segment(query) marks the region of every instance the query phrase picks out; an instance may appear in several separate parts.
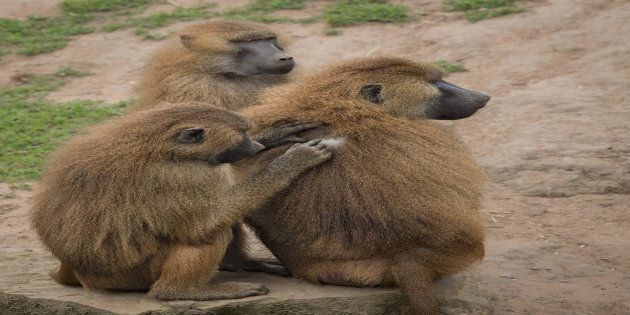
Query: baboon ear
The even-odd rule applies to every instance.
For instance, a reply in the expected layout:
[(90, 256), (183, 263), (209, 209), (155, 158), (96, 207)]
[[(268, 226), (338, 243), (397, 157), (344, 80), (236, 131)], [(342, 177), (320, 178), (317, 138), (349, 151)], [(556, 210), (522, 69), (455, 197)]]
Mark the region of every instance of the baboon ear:
[(364, 85), (361, 89), (361, 93), (364, 99), (365, 99), (373, 103), (379, 103), (381, 102), (381, 98), (380, 94), (382, 89), (382, 84), (370, 84)]
[(181, 42), (185, 47), (190, 49), (192, 45), (192, 41), (193, 37), (191, 35), (185, 34), (181, 34), (180, 36), (180, 40)]
[(188, 128), (183, 130), (182, 130), (177, 137), (177, 141), (184, 143), (197, 143), (202, 141), (204, 137), (204, 132), (206, 131), (202, 128)]

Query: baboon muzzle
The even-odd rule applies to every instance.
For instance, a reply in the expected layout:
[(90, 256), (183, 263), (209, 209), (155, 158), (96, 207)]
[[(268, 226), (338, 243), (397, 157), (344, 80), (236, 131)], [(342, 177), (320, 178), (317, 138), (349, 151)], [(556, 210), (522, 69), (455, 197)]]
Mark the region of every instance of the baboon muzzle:
[(230, 163), (238, 161), (244, 158), (249, 157), (254, 155), (260, 151), (265, 148), (262, 144), (258, 142), (253, 140), (246, 134), (245, 134), (241, 143), (235, 146), (224, 151), (218, 155), (217, 160), (218, 163)]
[(438, 80), (436, 85), (441, 93), (439, 97), (426, 108), (425, 113), (428, 119), (449, 120), (455, 120), (469, 117), (475, 113), (479, 109), (484, 107), (491, 98), (491, 96), (476, 91), (465, 89), (451, 83), (442, 80)]

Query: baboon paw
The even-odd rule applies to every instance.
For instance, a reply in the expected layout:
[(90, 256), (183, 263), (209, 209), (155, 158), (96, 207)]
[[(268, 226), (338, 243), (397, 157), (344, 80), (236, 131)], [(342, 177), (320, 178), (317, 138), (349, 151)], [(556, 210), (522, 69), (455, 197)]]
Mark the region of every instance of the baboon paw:
[(322, 139), (316, 139), (303, 143), (294, 145), (284, 154), (294, 157), (302, 162), (305, 167), (311, 167), (319, 165), (328, 160), (332, 157), (332, 153), (327, 146), (326, 143), (322, 143)]
[(214, 283), (202, 288), (154, 288), (148, 293), (152, 297), (161, 300), (209, 300), (232, 299), (238, 299), (253, 296), (264, 295), (269, 292), (268, 288), (261, 284), (255, 283), (229, 282), (223, 283)]
[(250, 288), (240, 292), (235, 298), (241, 298), (253, 296), (265, 295), (269, 293), (269, 289), (263, 285), (262, 284), (248, 283), (252, 287)]
[(254, 261), (246, 270), (251, 271), (263, 272), (284, 277), (291, 277), (291, 272), (283, 265), (264, 262)]

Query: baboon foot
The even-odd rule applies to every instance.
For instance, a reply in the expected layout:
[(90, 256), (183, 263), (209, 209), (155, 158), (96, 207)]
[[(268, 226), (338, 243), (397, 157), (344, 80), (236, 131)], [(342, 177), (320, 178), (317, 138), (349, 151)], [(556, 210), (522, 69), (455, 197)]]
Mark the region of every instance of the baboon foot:
[(149, 291), (149, 295), (160, 300), (201, 300), (238, 299), (253, 296), (264, 295), (268, 293), (269, 291), (264, 285), (256, 283), (234, 282), (225, 282), (221, 283), (213, 283), (204, 288), (188, 288), (184, 289), (180, 288), (164, 287), (154, 287)]
[(228, 263), (223, 263), (220, 269), (226, 271), (230, 271), (234, 272), (241, 271), (262, 272), (280, 276), (285, 277), (290, 277), (292, 274), (285, 266), (278, 262), (270, 262), (255, 260), (249, 260), (238, 264)]

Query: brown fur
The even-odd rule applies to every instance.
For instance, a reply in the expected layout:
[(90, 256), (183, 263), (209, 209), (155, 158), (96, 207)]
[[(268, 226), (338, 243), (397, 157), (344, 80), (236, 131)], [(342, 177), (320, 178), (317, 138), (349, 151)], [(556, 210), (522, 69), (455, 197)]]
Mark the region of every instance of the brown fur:
[[(437, 312), (431, 281), (439, 276), (460, 271), (484, 256), (484, 234), (479, 212), (485, 176), (453, 133), (433, 122), (422, 119), (419, 107), (437, 98), (438, 90), (432, 83), (443, 76), (433, 65), (412, 62), (404, 59), (380, 57), (364, 59), (337, 65), (297, 83), (269, 90), (261, 101), (262, 105), (243, 109), (244, 114), (254, 122), (258, 129), (291, 117), (299, 122), (319, 123), (327, 126), (299, 135), (304, 138), (324, 137), (343, 142), (336, 145), (334, 161), (299, 178), (287, 194), (275, 197), (261, 209), (248, 215), (246, 219), (273, 253), (296, 275), (312, 282), (359, 286), (400, 285), (408, 296), (413, 314)], [(362, 99), (360, 91), (364, 84), (382, 83), (382, 100), (378, 105)]]
[[(262, 89), (286, 82), (287, 75), (264, 75), (232, 77), (223, 75), (236, 67), (237, 62), (236, 58), (237, 48), (229, 41), (241, 41), (277, 37), (276, 34), (263, 25), (247, 22), (223, 21), (212, 21), (193, 25), (181, 31), (168, 41), (164, 47), (155, 54), (144, 74), (139, 89), (142, 96), (133, 110), (142, 110), (152, 107), (161, 102), (206, 102), (222, 108), (233, 110), (254, 104)], [(186, 48), (180, 39), (182, 35), (195, 39)]]
[[(243, 141), (243, 134), (251, 125), (240, 115), (206, 105), (167, 105), (121, 117), (93, 128), (88, 133), (70, 140), (54, 154), (40, 183), (32, 211), (32, 223), (46, 246), (61, 262), (60, 268), (52, 273), (53, 278), (63, 284), (76, 285), (97, 289), (150, 290), (151, 295), (161, 299), (199, 299), (236, 298), (267, 293), (262, 285), (243, 283), (210, 283), (232, 237), (231, 226), (240, 221), (244, 212), (257, 206), (284, 188), (303, 171), (330, 158), (325, 152), (304, 144), (297, 145), (248, 178), (237, 178), (229, 164), (213, 164), (217, 155)], [(206, 136), (202, 142), (193, 144), (177, 142), (182, 129), (204, 127)]]

